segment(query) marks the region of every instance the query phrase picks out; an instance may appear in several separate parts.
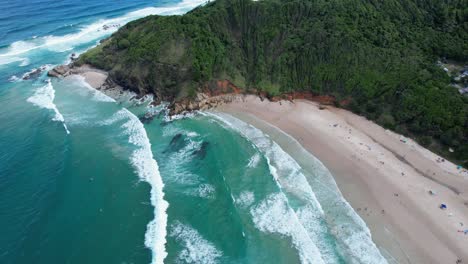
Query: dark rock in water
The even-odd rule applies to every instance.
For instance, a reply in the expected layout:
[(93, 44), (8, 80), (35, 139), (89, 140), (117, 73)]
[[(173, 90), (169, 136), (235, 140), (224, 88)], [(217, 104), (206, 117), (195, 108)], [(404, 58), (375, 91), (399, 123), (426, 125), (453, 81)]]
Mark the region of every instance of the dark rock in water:
[(56, 67), (49, 71), (47, 75), (50, 77), (64, 77), (68, 75), (70, 71), (70, 67), (66, 65), (60, 65)]
[(72, 53), (70, 56), (70, 58), (73, 62), (74, 61), (78, 59), (78, 55), (76, 53)]
[(142, 115), (144, 116), (139, 116), (139, 120), (144, 124), (149, 124), (154, 118), (154, 116), (150, 114), (146, 113), (148, 114)]
[(201, 159), (204, 159), (207, 153), (208, 148), (209, 146), (209, 142), (205, 141), (203, 141), (202, 144), (199, 149), (195, 150), (192, 154), (192, 155), (196, 156)]
[(23, 73), (22, 79), (24, 80), (28, 80), (39, 77), (42, 72), (46, 70), (47, 66), (43, 65), (45, 66), (38, 67), (40, 68), (35, 68), (28, 72), (24, 74)]
[(168, 151), (174, 152), (179, 150), (185, 146), (185, 139), (181, 133), (178, 133), (172, 138), (168, 146), (164, 152), (163, 150), (163, 153), (170, 152)]
[(165, 116), (165, 112), (164, 111), (160, 111), (157, 115), (156, 117), (159, 119), (163, 117), (164, 114)]
[(33, 69), (32, 71), (25, 73), (22, 77), (23, 80), (30, 80), (30, 79), (38, 77), (42, 71), (43, 70), (37, 69)]
[(108, 30), (112, 28), (117, 28), (121, 25), (119, 24), (105, 24), (107, 25), (103, 25), (103, 30)]
[(183, 134), (179, 133), (177, 134), (171, 139), (170, 144), (171, 145), (175, 144), (178, 140), (179, 142), (182, 137), (182, 135)]

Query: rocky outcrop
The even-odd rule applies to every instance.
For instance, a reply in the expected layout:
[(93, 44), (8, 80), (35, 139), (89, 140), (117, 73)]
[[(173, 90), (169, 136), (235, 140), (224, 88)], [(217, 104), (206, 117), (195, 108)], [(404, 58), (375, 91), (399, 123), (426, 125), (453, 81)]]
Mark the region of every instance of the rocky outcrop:
[[(253, 89), (247, 91), (237, 86), (229, 80), (225, 79), (209, 81), (199, 86), (198, 93), (193, 97), (186, 97), (176, 100), (170, 100), (169, 111), (170, 116), (200, 110), (204, 110), (216, 107), (222, 104), (242, 99), (244, 93), (255, 94), (259, 96), (262, 100), (266, 99), (272, 101), (276, 101), (287, 100), (292, 101), (295, 99), (304, 99), (318, 102), (323, 105), (331, 105), (337, 103), (335, 97), (326, 95), (318, 95), (311, 92), (297, 92), (285, 93), (280, 96), (272, 97), (263, 92)], [(97, 71), (106, 74), (107, 78), (103, 84), (96, 88), (100, 90), (109, 90), (115, 88), (123, 89), (121, 83), (115, 80), (104, 71), (97, 69), (85, 64), (77, 67), (73, 63), (69, 65), (62, 65), (55, 67), (48, 72), (48, 76), (55, 77), (65, 77), (74, 74), (83, 74), (92, 71)], [(154, 104), (160, 104), (165, 98), (159, 94), (155, 94), (155, 99)], [(149, 91), (138, 91), (139, 96), (143, 96), (156, 88)], [(152, 121), (143, 116), (142, 121)]]
[(226, 103), (241, 99), (244, 95), (237, 93), (232, 93), (213, 96), (209, 96), (208, 94), (204, 93), (198, 93), (196, 97), (192, 99), (185, 98), (174, 102), (169, 105), (170, 115), (174, 115), (200, 110), (204, 110), (212, 108), (220, 105)]
[(47, 75), (50, 77), (54, 77), (58, 78), (61, 77), (65, 77), (69, 75), (70, 75), (70, 67), (67, 65), (60, 65), (53, 68), (53, 69), (49, 71)]
[(224, 103), (230, 102), (237, 99), (241, 98), (241, 94), (245, 91), (243, 89), (238, 87), (228, 80), (224, 79), (225, 80), (215, 80), (207, 82), (199, 88), (199, 91), (194, 98), (187, 97), (174, 101), (169, 105), (170, 115), (174, 115), (192, 111), (209, 109), (217, 106)]
[(28, 72), (24, 74), (23, 73), (22, 79), (25, 80), (35, 79), (35, 78), (39, 77), (42, 72), (46, 70), (48, 66), (47, 65), (43, 65), (38, 68), (35, 68)]

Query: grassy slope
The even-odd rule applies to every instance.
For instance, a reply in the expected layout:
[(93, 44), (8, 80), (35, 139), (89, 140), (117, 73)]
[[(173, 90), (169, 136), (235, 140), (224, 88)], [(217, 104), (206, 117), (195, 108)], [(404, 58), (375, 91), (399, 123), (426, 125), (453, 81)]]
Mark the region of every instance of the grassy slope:
[[(464, 62), (468, 60), (468, 9), (465, 0), (442, 1), (438, 0), (265, 0), (254, 2), (247, 0), (218, 0), (185, 15), (168, 17), (152, 16), (129, 23), (99, 47), (81, 56), (79, 63), (85, 62), (110, 71), (111, 76), (118, 82), (128, 88), (141, 92), (152, 92), (162, 99), (171, 100), (192, 94), (207, 81), (227, 78), (240, 87), (261, 89), (274, 96), (289, 91), (311, 91), (318, 94), (335, 95), (338, 99), (351, 98), (349, 109), (398, 132), (415, 137), (419, 142), (453, 159), (464, 162), (468, 161), (468, 99), (459, 95), (456, 90), (448, 86), (450, 79), (435, 63), (441, 56)], [(456, 150), (454, 154), (446, 152), (449, 146)]]

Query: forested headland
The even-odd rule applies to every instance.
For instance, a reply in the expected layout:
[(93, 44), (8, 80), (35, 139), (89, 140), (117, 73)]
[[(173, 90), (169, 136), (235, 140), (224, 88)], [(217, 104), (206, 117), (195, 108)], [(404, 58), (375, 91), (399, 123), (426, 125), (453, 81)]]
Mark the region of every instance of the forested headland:
[(153, 93), (161, 100), (171, 101), (194, 96), (206, 83), (216, 80), (228, 80), (247, 91), (262, 91), (271, 96), (278, 96), (295, 90), (336, 97), (337, 106), (346, 108), (396, 132), (415, 138), (419, 143), (468, 168), (468, 97), (460, 94), (451, 84), (452, 78), (437, 61), (446, 61), (463, 66), (468, 63), (468, 2), (464, 0), (339, 0), (217, 0), (200, 7), (182, 16), (150, 16), (127, 24), (100, 45), (81, 56), (76, 64), (86, 63), (108, 71), (113, 80), (124, 87), (142, 93)]

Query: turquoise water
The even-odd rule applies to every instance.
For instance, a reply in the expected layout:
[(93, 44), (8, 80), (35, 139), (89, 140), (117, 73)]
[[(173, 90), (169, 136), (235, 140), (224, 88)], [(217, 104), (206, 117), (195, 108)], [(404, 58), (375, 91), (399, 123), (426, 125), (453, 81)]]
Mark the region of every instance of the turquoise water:
[[(327, 169), (306, 151), (297, 161), (284, 151), (274, 140), (288, 137), (273, 128), (260, 130), (232, 116), (214, 112), (201, 113), (170, 121), (165, 115), (165, 106), (150, 107), (149, 100), (135, 101), (126, 97), (116, 101), (90, 88), (80, 78), (48, 79), (43, 72), (23, 81), (22, 76), (39, 67), (47, 68), (66, 62), (71, 54), (86, 50), (127, 22), (149, 14), (179, 14), (189, 10), (204, 1), (164, 2), (142, 1), (30, 1), (0, 3), (0, 106), (0, 263), (287, 263), (386, 263), (371, 239), (367, 227), (342, 197)], [(138, 118), (150, 112), (155, 118), (142, 123)], [(103, 31), (103, 25), (112, 26)]]

